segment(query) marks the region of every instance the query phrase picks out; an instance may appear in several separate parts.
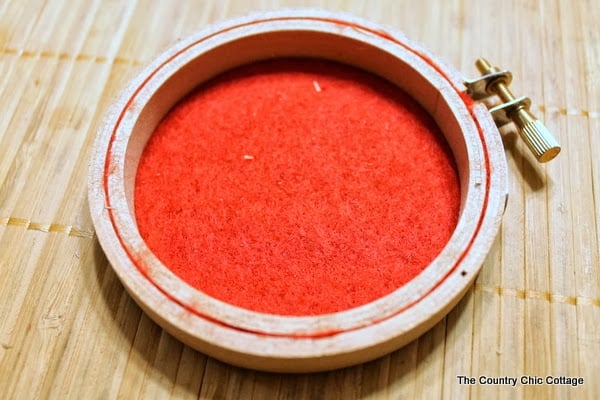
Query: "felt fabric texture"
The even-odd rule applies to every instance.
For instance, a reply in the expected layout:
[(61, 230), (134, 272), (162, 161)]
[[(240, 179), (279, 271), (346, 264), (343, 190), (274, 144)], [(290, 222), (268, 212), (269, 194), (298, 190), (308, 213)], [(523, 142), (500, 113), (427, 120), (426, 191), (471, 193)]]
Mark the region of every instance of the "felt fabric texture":
[(328, 61), (304, 59), (280, 59), (260, 62), (229, 71), (198, 88), (179, 103), (165, 116), (146, 145), (138, 168), (135, 185), (135, 212), (140, 233), (156, 256), (181, 279), (210, 296), (246, 309), (281, 315), (314, 315), (335, 312), (366, 304), (397, 289), (415, 277), (437, 256), (449, 239), (457, 223), (460, 203), (459, 181), (452, 153), (432, 118), (410, 97), (383, 79), (351, 67)]

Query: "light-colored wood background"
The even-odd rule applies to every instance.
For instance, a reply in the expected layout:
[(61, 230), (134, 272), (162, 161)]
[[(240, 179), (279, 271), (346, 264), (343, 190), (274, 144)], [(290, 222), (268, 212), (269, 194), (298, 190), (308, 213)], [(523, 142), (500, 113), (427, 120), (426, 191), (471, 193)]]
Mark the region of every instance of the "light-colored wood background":
[[(594, 150), (600, 150), (600, 7), (596, 1), (341, 1), (150, 1), (35, 1), (12, 0), (0, 2), (0, 398), (170, 398), (234, 399), (473, 398), (541, 398), (600, 399), (600, 161)], [(535, 110), (564, 146), (560, 157), (548, 165), (537, 165), (511, 130), (503, 131), (510, 172), (510, 197), (502, 229), (473, 289), (446, 318), (422, 337), (398, 351), (370, 363), (327, 373), (296, 375), (269, 374), (235, 368), (202, 355), (169, 336), (143, 314), (118, 281), (95, 238), (86, 201), (86, 176), (91, 144), (103, 112), (122, 86), (166, 46), (212, 22), (258, 10), (284, 6), (312, 6), (351, 13), (398, 28), (470, 76), (475, 75), (474, 59), (485, 54), (494, 64), (513, 70), (515, 94), (532, 96)], [(456, 375), (481, 376), (561, 375), (585, 377), (584, 386), (459, 386)]]

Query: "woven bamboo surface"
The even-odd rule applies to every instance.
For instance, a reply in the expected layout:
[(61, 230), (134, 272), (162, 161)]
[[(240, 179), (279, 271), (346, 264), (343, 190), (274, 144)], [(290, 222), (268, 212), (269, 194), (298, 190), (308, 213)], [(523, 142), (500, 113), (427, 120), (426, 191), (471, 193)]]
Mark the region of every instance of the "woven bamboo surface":
[[(596, 1), (342, 1), (274, 1), (37, 1), (13, 0), (0, 2), (0, 302), (0, 399), (76, 398), (331, 399), (377, 398), (600, 399), (600, 159), (594, 155), (600, 147), (600, 7)], [(514, 73), (513, 92), (533, 98), (535, 110), (564, 146), (559, 158), (546, 165), (536, 164), (511, 129), (503, 131), (510, 173), (510, 198), (500, 233), (475, 284), (460, 304), (429, 332), (402, 349), (370, 363), (327, 373), (295, 375), (269, 374), (235, 368), (200, 354), (166, 334), (139, 309), (117, 280), (95, 237), (86, 199), (86, 175), (92, 142), (102, 115), (121, 87), (165, 47), (212, 22), (262, 9), (283, 7), (309, 6), (353, 13), (401, 30), (470, 76), (477, 75), (472, 63), (480, 54)], [(460, 385), (457, 375), (476, 377), (572, 376), (585, 378), (583, 386), (547, 385)]]

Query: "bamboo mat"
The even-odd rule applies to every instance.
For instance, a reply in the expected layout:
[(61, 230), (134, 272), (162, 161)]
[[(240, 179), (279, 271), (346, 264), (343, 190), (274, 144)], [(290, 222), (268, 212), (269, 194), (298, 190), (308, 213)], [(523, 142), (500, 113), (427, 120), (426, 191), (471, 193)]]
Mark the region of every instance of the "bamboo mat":
[[(596, 1), (347, 1), (124, 1), (6, 1), (0, 3), (0, 316), (0, 399), (76, 398), (331, 399), (378, 398), (600, 399), (600, 395), (600, 163), (594, 151), (600, 149), (600, 7)], [(547, 165), (537, 165), (511, 130), (504, 132), (510, 178), (510, 198), (500, 233), (472, 290), (446, 318), (417, 340), (398, 351), (370, 363), (327, 373), (295, 375), (269, 374), (235, 368), (205, 356), (178, 342), (155, 325), (123, 290), (95, 238), (86, 200), (86, 177), (91, 145), (102, 114), (123, 85), (165, 47), (214, 21), (260, 9), (271, 9), (286, 6), (313, 6), (352, 13), (399, 29), (470, 76), (477, 75), (472, 63), (480, 54), (515, 74), (514, 93), (532, 97), (535, 110), (563, 145), (562, 155)], [(525, 386), (459, 385), (457, 376), (582, 376), (584, 386)]]

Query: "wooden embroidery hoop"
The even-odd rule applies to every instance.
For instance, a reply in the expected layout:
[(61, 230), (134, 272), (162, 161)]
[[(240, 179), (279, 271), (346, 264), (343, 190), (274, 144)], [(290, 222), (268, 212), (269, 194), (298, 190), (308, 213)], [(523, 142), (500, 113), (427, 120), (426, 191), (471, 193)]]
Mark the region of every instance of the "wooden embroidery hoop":
[[(131, 295), (150, 317), (172, 335), (194, 348), (228, 363), (261, 370), (284, 372), (303, 372), (333, 369), (363, 362), (382, 356), (413, 340), (437, 323), (462, 297), (475, 279), (498, 231), (507, 198), (507, 176), (505, 156), (499, 133), (486, 107), (465, 99), (463, 76), (399, 33), (387, 31), (372, 23), (346, 15), (321, 11), (296, 10), (261, 13), (215, 25), (179, 43), (161, 55), (130, 83), (109, 111), (95, 143), (89, 175), (89, 203), (98, 238), (117, 275)], [(371, 303), (342, 312), (317, 316), (293, 317), (264, 314), (236, 307), (210, 297), (186, 284), (161, 263), (143, 241), (137, 229), (133, 204), (133, 186), (138, 162), (144, 146), (160, 120), (174, 104), (201, 83), (233, 67), (264, 59), (293, 56), (312, 57), (334, 60), (361, 68), (389, 80), (419, 102), (440, 127), (454, 154), (461, 182), (461, 212), (455, 232), (438, 257), (418, 276), (398, 290)]]

